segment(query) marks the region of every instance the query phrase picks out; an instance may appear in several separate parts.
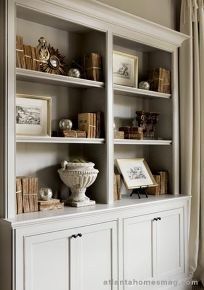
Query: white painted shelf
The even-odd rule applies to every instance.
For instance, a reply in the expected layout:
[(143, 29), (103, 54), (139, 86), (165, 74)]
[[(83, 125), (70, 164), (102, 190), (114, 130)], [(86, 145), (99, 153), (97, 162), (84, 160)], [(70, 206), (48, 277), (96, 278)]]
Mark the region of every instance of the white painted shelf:
[(103, 144), (105, 143), (105, 139), (103, 138), (74, 138), (58, 137), (54, 137), (28, 136), (17, 136), (16, 138), (16, 142), (19, 143), (48, 143), (53, 144), (51, 143), (60, 144)]
[(137, 140), (121, 139), (115, 139), (114, 142), (115, 145), (170, 145), (172, 144), (172, 140), (144, 140), (146, 139), (141, 140)]
[(28, 81), (30, 81), (40, 83), (48, 83), (48, 84), (64, 86), (71, 87), (94, 88), (103, 88), (104, 86), (104, 82), (101, 82), (84, 79), (79, 78), (75, 78), (67, 76), (51, 74), (48, 73), (31, 70), (26, 69), (16, 68), (16, 76), (17, 80)]
[(131, 87), (119, 85), (114, 84), (114, 92), (117, 94), (125, 94), (127, 95), (140, 97), (157, 98), (169, 99), (171, 98), (171, 94), (162, 93), (154, 91), (138, 89), (138, 88)]
[(18, 227), (41, 223), (46, 221), (51, 222), (57, 221), (69, 218), (70, 220), (76, 217), (82, 218), (87, 215), (94, 214), (92, 215), (107, 214), (112, 210), (116, 215), (118, 211), (121, 216), (121, 212), (128, 209), (133, 209), (137, 210), (138, 208), (147, 204), (152, 206), (158, 203), (162, 203), (164, 201), (169, 201), (169, 202), (182, 199), (185, 200), (191, 197), (186, 195), (180, 194), (176, 195), (170, 194), (165, 194), (163, 195), (155, 196), (151, 195), (147, 198), (143, 198), (139, 199), (137, 195), (133, 195), (130, 199), (130, 195), (123, 195), (121, 200), (118, 200), (111, 204), (98, 204), (91, 206), (78, 208), (65, 206), (63, 209), (43, 211), (34, 212), (21, 214), (18, 215), (14, 218), (7, 219), (7, 221), (11, 223), (14, 228), (18, 228)]

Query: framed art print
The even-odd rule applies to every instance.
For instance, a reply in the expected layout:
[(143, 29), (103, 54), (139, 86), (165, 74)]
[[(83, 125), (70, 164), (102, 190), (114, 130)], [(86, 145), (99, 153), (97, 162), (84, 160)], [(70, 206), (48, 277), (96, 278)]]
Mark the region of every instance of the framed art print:
[(137, 87), (138, 83), (138, 57), (133, 55), (131, 55), (117, 51), (113, 51), (113, 83), (116, 84), (132, 87)]
[(29, 95), (18, 94), (16, 97), (16, 135), (33, 136), (51, 136), (51, 97), (45, 97)]
[(143, 187), (156, 186), (157, 184), (150, 170), (148, 165), (144, 159), (142, 158), (138, 158), (134, 159), (117, 159), (117, 164), (118, 168), (122, 175), (127, 189), (131, 189)]

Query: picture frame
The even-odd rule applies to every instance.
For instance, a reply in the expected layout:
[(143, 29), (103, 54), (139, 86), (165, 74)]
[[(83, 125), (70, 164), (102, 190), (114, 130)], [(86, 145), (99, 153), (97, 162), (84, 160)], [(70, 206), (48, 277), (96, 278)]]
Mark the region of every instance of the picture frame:
[(17, 94), (16, 97), (16, 136), (38, 136), (51, 137), (51, 117), (52, 101), (51, 97), (45, 96), (40, 96), (21, 94)]
[(132, 87), (138, 87), (138, 57), (134, 55), (127, 54), (119, 51), (113, 51), (113, 83), (115, 84)]
[(144, 158), (136, 158), (134, 159), (117, 159), (116, 162), (118, 169), (122, 175), (124, 180), (125, 186), (129, 189), (141, 188), (142, 187), (157, 186), (157, 184), (155, 180), (147, 163)]

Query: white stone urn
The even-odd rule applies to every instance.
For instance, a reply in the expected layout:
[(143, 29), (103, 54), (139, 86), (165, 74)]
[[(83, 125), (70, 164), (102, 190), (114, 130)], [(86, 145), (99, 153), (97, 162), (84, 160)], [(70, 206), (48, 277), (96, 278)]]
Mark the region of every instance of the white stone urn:
[(58, 170), (59, 175), (61, 179), (67, 187), (69, 187), (71, 191), (71, 195), (68, 200), (68, 204), (75, 207), (79, 207), (83, 206), (94, 205), (95, 201), (89, 199), (85, 194), (87, 187), (88, 187), (93, 184), (97, 177), (99, 171), (93, 167), (95, 164), (91, 162), (71, 162), (63, 161), (61, 165), (62, 165), (62, 168)]

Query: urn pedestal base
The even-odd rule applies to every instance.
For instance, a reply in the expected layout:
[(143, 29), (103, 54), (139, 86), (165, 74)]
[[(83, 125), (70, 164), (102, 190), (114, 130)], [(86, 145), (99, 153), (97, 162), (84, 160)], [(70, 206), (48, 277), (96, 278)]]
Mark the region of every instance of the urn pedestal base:
[(97, 203), (93, 200), (85, 200), (83, 201), (77, 201), (79, 202), (75, 201), (68, 201), (67, 200), (66, 205), (74, 207), (78, 207), (91, 206), (96, 204)]

